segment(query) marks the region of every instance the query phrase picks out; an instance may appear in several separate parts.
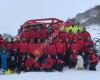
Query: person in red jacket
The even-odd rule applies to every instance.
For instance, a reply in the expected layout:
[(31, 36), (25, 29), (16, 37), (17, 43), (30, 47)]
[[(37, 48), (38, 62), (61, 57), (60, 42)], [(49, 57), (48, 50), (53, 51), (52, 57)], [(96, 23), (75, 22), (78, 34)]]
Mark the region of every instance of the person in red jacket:
[(66, 38), (66, 52), (64, 56), (64, 64), (65, 62), (64, 66), (68, 66), (69, 64), (70, 52), (70, 45), (71, 45), (68, 38), (67, 40)]
[(1, 36), (0, 41), (0, 47), (2, 47), (6, 45), (6, 42)]
[(61, 39), (56, 43), (55, 43), (57, 55), (58, 57), (59, 58), (63, 60), (64, 60), (64, 55), (66, 51), (66, 43), (64, 41), (63, 43)]
[(45, 49), (45, 53), (46, 55), (50, 55), (54, 57), (56, 56), (56, 49), (55, 45), (51, 44), (49, 44)]
[(21, 41), (19, 44), (19, 48), (20, 54), (26, 54), (27, 53), (27, 49), (28, 45), (26, 41)]
[(63, 40), (61, 41), (66, 41), (66, 38), (68, 38), (68, 33), (67, 32), (63, 32), (61, 30), (58, 34), (59, 38)]
[(42, 48), (41, 47), (42, 44), (40, 43), (40, 39), (38, 39), (38, 43), (34, 43), (35, 45), (34, 50), (35, 48), (34, 52), (34, 56), (38, 58), (42, 57), (43, 52), (44, 53)]
[(29, 33), (30, 31), (30, 37), (31, 41), (33, 38), (34, 40), (36, 36), (34, 35), (36, 34), (34, 30), (30, 30)]
[(25, 30), (23, 33), (22, 31), (19, 35), (21, 40), (24, 38), (25, 38), (25, 40), (27, 35)]
[[(21, 41), (19, 44), (19, 60), (23, 58), (24, 58), (24, 62), (26, 60), (27, 56), (27, 51), (28, 47), (27, 49), (28, 46), (27, 42), (23, 41), (25, 42)], [(19, 64), (23, 64), (21, 63), (23, 62), (19, 63)]]
[(48, 38), (48, 29), (41, 29), (39, 33), (39, 37), (41, 40), (41, 42)]
[(39, 38), (40, 40), (39, 35), (40, 31), (41, 33), (41, 29), (37, 29), (39, 30), (34, 30), (35, 32), (35, 38), (34, 42), (37, 43), (38, 41)]
[(50, 55), (47, 56), (47, 57), (41, 65), (42, 70), (44, 70), (48, 72), (49, 70), (49, 72), (52, 71), (53, 71), (53, 67), (55, 62), (54, 58)]
[(70, 59), (69, 68), (74, 68), (77, 62), (77, 56), (78, 54), (76, 50), (72, 50), (74, 51), (70, 54)]
[(57, 57), (56, 57), (55, 61), (56, 60), (54, 65), (54, 69), (61, 72), (63, 69), (64, 65), (64, 61), (60, 59)]
[(34, 50), (35, 50), (34, 47), (35, 49), (35, 45), (34, 42), (31, 41), (28, 43), (27, 52), (33, 55), (34, 54)]
[(74, 34), (71, 32), (69, 33), (68, 34), (68, 38), (70, 43), (72, 43), (74, 39), (73, 38)]
[(13, 45), (13, 48), (11, 49), (15, 50), (19, 50), (19, 41), (15, 41)]
[(76, 42), (77, 43), (72, 43), (70, 46), (70, 50), (73, 51), (71, 52), (76, 51), (78, 54), (81, 49), (80, 44)]
[(34, 66), (34, 58), (31, 57), (29, 53), (28, 55), (25, 63), (26, 71), (32, 71)]
[(79, 47), (79, 51), (83, 51), (84, 46), (85, 42), (82, 40), (78, 40), (77, 43)]
[(35, 72), (42, 70), (40, 69), (41, 63), (40, 61), (39, 58), (36, 57), (34, 60), (34, 64), (33, 71), (37, 71)]
[(85, 40), (84, 46), (86, 47), (90, 47), (91, 49), (94, 45), (94, 42), (92, 40), (88, 40), (86, 42)]
[(84, 41), (90, 40), (91, 38), (90, 33), (86, 31), (83, 31), (81, 34), (82, 38), (83, 36)]
[(90, 62), (89, 70), (96, 71), (96, 65), (98, 64), (99, 58), (96, 54), (97, 53), (91, 52), (89, 55), (89, 64)]

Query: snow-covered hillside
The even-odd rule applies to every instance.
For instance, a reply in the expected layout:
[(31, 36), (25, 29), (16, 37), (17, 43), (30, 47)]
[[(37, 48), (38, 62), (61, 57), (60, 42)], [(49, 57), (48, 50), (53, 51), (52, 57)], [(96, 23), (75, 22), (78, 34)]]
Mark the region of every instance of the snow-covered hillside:
[(86, 27), (88, 32), (91, 34), (92, 39), (96, 38), (100, 39), (100, 25), (90, 25), (92, 26), (88, 26)]
[[(22, 73), (18, 75), (19, 74), (5, 75), (0, 75), (0, 80), (100, 80), (100, 61), (99, 64), (97, 66), (97, 71), (82, 70), (69, 69), (65, 68), (63, 72), (32, 72)], [(91, 25), (93, 26), (88, 26), (87, 29), (90, 33), (92, 37), (92, 39), (95, 38), (100, 38), (100, 26), (96, 25)]]

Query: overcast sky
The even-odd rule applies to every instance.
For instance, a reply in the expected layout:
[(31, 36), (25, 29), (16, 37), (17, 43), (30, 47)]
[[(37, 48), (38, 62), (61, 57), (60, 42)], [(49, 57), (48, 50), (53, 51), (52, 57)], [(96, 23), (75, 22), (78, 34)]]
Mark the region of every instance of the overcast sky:
[(0, 0), (0, 33), (9, 33), (13, 35), (16, 35), (17, 33), (17, 31), (20, 26), (21, 25), (26, 21), (30, 19), (42, 18), (53, 17), (54, 17), (65, 20), (68, 18), (74, 17), (77, 15), (75, 14), (81, 13), (85, 11), (90, 8), (94, 7), (96, 5), (100, 5), (100, 0)]

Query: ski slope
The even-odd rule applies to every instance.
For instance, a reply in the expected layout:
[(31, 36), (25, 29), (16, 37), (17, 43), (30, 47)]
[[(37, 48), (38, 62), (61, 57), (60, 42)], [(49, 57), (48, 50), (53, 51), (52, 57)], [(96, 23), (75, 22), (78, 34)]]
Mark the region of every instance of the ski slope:
[[(32, 72), (22, 73), (18, 75), (19, 74), (4, 75), (0, 75), (0, 80), (100, 80), (100, 61), (99, 64), (97, 66), (97, 71), (82, 70), (78, 70), (65, 68), (63, 72), (56, 72), (58, 71), (52, 72)], [(100, 38), (100, 26), (94, 25), (90, 26), (88, 26), (87, 29), (90, 33), (92, 37), (92, 39), (95, 38)]]

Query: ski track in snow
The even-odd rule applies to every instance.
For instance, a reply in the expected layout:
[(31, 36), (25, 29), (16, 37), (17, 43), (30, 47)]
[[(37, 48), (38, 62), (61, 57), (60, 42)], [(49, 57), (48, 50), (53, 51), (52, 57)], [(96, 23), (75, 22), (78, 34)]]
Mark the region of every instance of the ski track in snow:
[[(0, 80), (100, 80), (100, 61), (99, 64), (97, 66), (97, 71), (82, 70), (69, 69), (65, 68), (63, 72), (56, 72), (58, 71), (54, 72), (30, 72), (22, 73), (18, 75), (19, 74), (4, 75), (0, 75)], [(88, 26), (87, 31), (90, 32), (90, 33), (92, 37), (92, 39), (95, 38), (100, 38), (100, 25), (99, 27), (96, 25), (91, 25), (93, 26)]]

